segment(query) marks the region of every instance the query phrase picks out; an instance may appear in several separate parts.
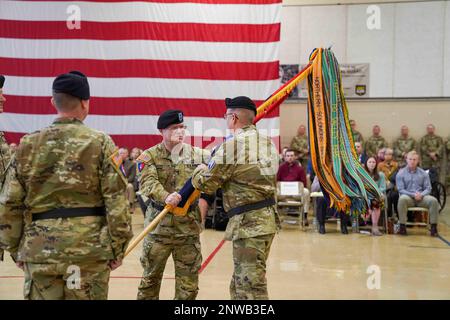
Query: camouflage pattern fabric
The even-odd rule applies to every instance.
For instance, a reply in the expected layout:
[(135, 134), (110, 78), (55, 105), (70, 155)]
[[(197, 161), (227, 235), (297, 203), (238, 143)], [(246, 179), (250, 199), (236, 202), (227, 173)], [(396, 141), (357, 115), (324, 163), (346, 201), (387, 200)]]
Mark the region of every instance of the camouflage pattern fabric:
[[(140, 193), (163, 207), (165, 204), (165, 199), (169, 194), (180, 190), (184, 184), (191, 176), (197, 166), (202, 163), (208, 160), (210, 154), (209, 151), (198, 148), (185, 143), (181, 144), (177, 154), (172, 155), (165, 147), (163, 142), (153, 147), (144, 151), (137, 160), (138, 174)], [(188, 212), (186, 216), (176, 216), (169, 213), (151, 233), (163, 235), (198, 235), (201, 230), (201, 218), (198, 206), (194, 205), (192, 210)], [(150, 203), (146, 213), (146, 219), (149, 224), (161, 211), (156, 208)]]
[[(106, 261), (94, 261), (90, 262), (84, 262), (72, 265), (69, 263), (42, 264), (26, 263), (24, 267), (25, 274), (24, 295), (25, 299), (30, 300), (106, 300), (108, 296), (108, 285), (110, 270)], [(74, 267), (79, 269), (79, 273), (74, 272)]]
[[(60, 118), (55, 120), (51, 126), (23, 137), (15, 156), (7, 170), (5, 187), (0, 195), (0, 247), (9, 250), (15, 259), (33, 264), (55, 264), (69, 261), (73, 263), (122, 259), (125, 250), (132, 235), (129, 208), (125, 195), (126, 181), (112, 161), (115, 146), (110, 137), (104, 133), (88, 128), (80, 120), (68, 118)], [(106, 217), (96, 216), (50, 219), (32, 221), (32, 215), (57, 208), (100, 207), (106, 206)]]
[(291, 142), (290, 149), (294, 150), (296, 155), (300, 160), (301, 164), (305, 169), (306, 167), (308, 162), (309, 156), (309, 143), (307, 135), (299, 136), (298, 135), (293, 138)]
[[(230, 209), (276, 197), (276, 175), (278, 167), (279, 156), (270, 139), (258, 133), (254, 124), (245, 127), (232, 138), (223, 143), (214, 155), (210, 162), (207, 170), (195, 169), (192, 181), (194, 187), (207, 194), (214, 194), (218, 188), (222, 188), (224, 209), (227, 213)], [(233, 216), (229, 221), (225, 235), (227, 240), (233, 240), (258, 236), (277, 232), (279, 224), (278, 216), (272, 207), (268, 207), (251, 211), (244, 214)], [(257, 144), (262, 151), (257, 155)]]
[[(5, 171), (10, 159), (10, 150), (8, 145), (4, 137), (4, 133), (0, 131), (0, 190), (1, 190), (5, 176)], [(3, 261), (3, 251), (0, 247), (0, 261)]]
[[(200, 210), (195, 203), (185, 216), (178, 216), (171, 213), (167, 214), (153, 231), (145, 239), (141, 263), (144, 269), (142, 281), (139, 287), (138, 299), (158, 299), (162, 277), (168, 257), (171, 253), (175, 263), (176, 275), (175, 299), (195, 299), (198, 291), (198, 272), (202, 260), (201, 256), (199, 234), (202, 229)], [(167, 150), (162, 142), (152, 148), (145, 150), (137, 160), (138, 176), (141, 194), (149, 198), (160, 206), (164, 206), (167, 195), (180, 190), (184, 184), (191, 176), (197, 166), (206, 161), (210, 155), (209, 151), (205, 150), (183, 143), (172, 153)], [(161, 212), (152, 203), (147, 208), (144, 225), (146, 226)]]
[(362, 134), (358, 131), (354, 130), (356, 131), (352, 131), (353, 141), (356, 142), (361, 142), (363, 146), (364, 144), (364, 140)]
[(167, 260), (172, 253), (175, 267), (175, 300), (193, 300), (197, 297), (198, 291), (198, 273), (201, 267), (202, 259), (199, 236), (176, 237), (152, 234), (144, 240), (143, 253), (141, 259), (141, 264), (144, 269), (144, 273), (138, 291), (138, 300), (154, 300), (159, 299), (159, 294), (163, 275)]
[(419, 151), (417, 148), (417, 144), (415, 140), (413, 138), (409, 137), (406, 138), (401, 136), (395, 140), (393, 144), (394, 158), (398, 162), (400, 167), (402, 167), (407, 164), (405, 158), (407, 153), (413, 150)]
[[(214, 194), (218, 188), (222, 188), (224, 209), (227, 212), (234, 208), (276, 197), (276, 174), (278, 169), (279, 155), (269, 137), (259, 134), (254, 125), (248, 125), (237, 131), (233, 138), (222, 144), (212, 158), (207, 169), (197, 168), (192, 179), (193, 186), (207, 194)], [(231, 295), (232, 299), (243, 299), (247, 297), (262, 297), (267, 298), (267, 292), (265, 278), (265, 263), (272, 240), (265, 242), (264, 254), (254, 254), (254, 251), (238, 250), (233, 250), (233, 257), (235, 269), (232, 282)], [(258, 242), (258, 238), (272, 238), (280, 227), (280, 221), (275, 206), (271, 206), (246, 212), (230, 217), (225, 234), (225, 240), (233, 240), (233, 246), (245, 248), (247, 243)]]
[[(425, 169), (428, 169), (432, 167), (439, 169), (444, 155), (444, 144), (443, 140), (440, 136), (428, 134), (421, 138), (420, 143), (421, 167)], [(430, 152), (435, 152), (437, 155), (437, 160), (433, 160), (429, 155)]]
[(268, 296), (266, 274), (266, 263), (274, 236), (274, 234), (269, 234), (261, 236), (233, 241), (233, 255), (234, 271), (230, 285), (230, 296), (232, 300), (269, 300)]
[(375, 137), (376, 136), (372, 136), (366, 141), (365, 146), (365, 151), (368, 157), (376, 157), (379, 150), (383, 148), (388, 146), (388, 145), (385, 139), (381, 136)]

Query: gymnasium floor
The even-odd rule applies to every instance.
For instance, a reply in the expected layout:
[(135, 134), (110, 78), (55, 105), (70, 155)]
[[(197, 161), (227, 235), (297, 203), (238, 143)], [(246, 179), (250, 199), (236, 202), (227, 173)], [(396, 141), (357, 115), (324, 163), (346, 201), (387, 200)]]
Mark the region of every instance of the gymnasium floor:
[[(268, 261), (267, 272), (269, 295), (272, 299), (450, 299), (450, 244), (438, 238), (431, 238), (427, 229), (419, 227), (408, 228), (409, 236), (386, 235), (379, 237), (373, 237), (363, 234), (342, 235), (336, 228), (336, 224), (327, 223), (327, 235), (321, 235), (313, 231), (311, 225), (307, 231), (301, 231), (298, 225), (283, 224), (283, 229), (275, 238)], [(198, 299), (229, 299), (228, 288), (232, 271), (231, 242), (225, 243), (200, 275), (200, 288)], [(111, 274), (109, 299), (135, 299), (142, 270), (139, 262), (140, 246), (125, 261), (123, 266)], [(0, 264), (0, 299), (22, 299), (23, 276), (21, 270), (16, 267), (7, 254), (4, 262)], [(223, 239), (223, 232), (208, 229), (201, 234), (203, 257), (204, 261)], [(161, 299), (172, 299), (174, 294), (174, 268), (170, 257), (161, 289)], [(439, 231), (443, 239), (450, 240), (450, 204), (440, 215)], [(371, 266), (375, 269), (379, 267), (381, 277), (379, 289), (367, 289), (368, 278), (374, 275), (373, 270), (369, 275), (366, 270)], [(133, 216), (133, 225), (135, 236), (142, 230), (142, 215), (139, 210)]]

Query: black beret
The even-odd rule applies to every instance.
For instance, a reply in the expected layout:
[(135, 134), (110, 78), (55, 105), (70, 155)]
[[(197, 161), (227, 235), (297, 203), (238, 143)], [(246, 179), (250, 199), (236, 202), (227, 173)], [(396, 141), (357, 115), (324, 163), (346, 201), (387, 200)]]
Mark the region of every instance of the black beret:
[(158, 129), (164, 129), (173, 124), (178, 124), (183, 123), (183, 112), (180, 110), (167, 110), (161, 114), (158, 119), (157, 126)]
[(52, 88), (55, 93), (65, 93), (79, 98), (83, 100), (89, 100), (90, 96), (90, 90), (88, 81), (86, 76), (82, 73), (78, 71), (71, 71), (68, 73), (59, 75), (54, 81)]
[(244, 96), (237, 96), (239, 97), (231, 98), (226, 98), (225, 100), (226, 108), (233, 108), (233, 109), (237, 108), (248, 109), (254, 111), (256, 116), (257, 111), (255, 103), (248, 97)]
[(5, 77), (2, 75), (0, 75), (0, 89), (3, 88), (4, 83), (5, 81)]

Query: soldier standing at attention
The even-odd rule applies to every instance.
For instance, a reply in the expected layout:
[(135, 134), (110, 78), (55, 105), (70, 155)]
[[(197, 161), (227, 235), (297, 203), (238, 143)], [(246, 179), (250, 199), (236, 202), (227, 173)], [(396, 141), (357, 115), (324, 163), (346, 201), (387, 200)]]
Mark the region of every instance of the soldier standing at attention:
[(302, 167), (306, 169), (309, 157), (309, 143), (308, 138), (306, 134), (306, 128), (304, 125), (300, 125), (298, 129), (297, 134), (292, 140), (291, 142), (290, 149), (294, 151), (298, 161), (301, 163)]
[(110, 272), (121, 265), (124, 252), (132, 235), (129, 208), (125, 196), (126, 182), (114, 162), (115, 146), (111, 138), (105, 133), (88, 128), (82, 121), (88, 116), (90, 95), (88, 80), (81, 72), (73, 71), (57, 77), (54, 81), (52, 103), (59, 115), (50, 126), (23, 137), (16, 153), (7, 170), (5, 185), (0, 196), (0, 246), (10, 251), (12, 257), (25, 274), (24, 295), (26, 299), (107, 299)]
[(432, 168), (437, 169), (437, 172), (440, 173), (441, 160), (443, 159), (444, 153), (444, 143), (442, 137), (435, 134), (435, 127), (432, 123), (427, 126), (427, 134), (421, 138), (420, 142), (421, 162), (421, 167), (426, 170)]
[(360, 142), (363, 147), (364, 144), (364, 140), (362, 134), (358, 131), (356, 129), (356, 122), (357, 121), (353, 120), (348, 121), (350, 122), (351, 130), (352, 130), (353, 140), (355, 142)]
[[(168, 258), (172, 254), (175, 266), (175, 300), (192, 300), (196, 298), (198, 293), (198, 272), (201, 266), (202, 259), (199, 235), (202, 229), (202, 221), (206, 217), (201, 217), (200, 211), (197, 204), (192, 204), (185, 216), (178, 216), (171, 213), (167, 214), (155, 229), (145, 238), (141, 263), (144, 270), (141, 282), (139, 286), (137, 299), (142, 300), (159, 299), (160, 288), (165, 267)], [(144, 151), (137, 159), (138, 176), (140, 188), (140, 193), (150, 199), (150, 203), (145, 214), (145, 226), (149, 224), (164, 208), (167, 203), (176, 207), (182, 197), (177, 193), (191, 176), (197, 165), (209, 159), (209, 152), (205, 150), (183, 143), (186, 127), (183, 122), (183, 112), (179, 110), (167, 110), (158, 118), (157, 127), (161, 133), (163, 138), (162, 142)]]
[(399, 167), (404, 167), (406, 164), (406, 155), (411, 151), (416, 150), (417, 146), (416, 142), (413, 138), (409, 136), (409, 128), (404, 124), (401, 128), (401, 136), (394, 141), (393, 146), (394, 154), (395, 156), (395, 160), (399, 163)]
[[(10, 149), (4, 137), (4, 133), (0, 131), (0, 191), (1, 189), (3, 184), (5, 171), (8, 163), (10, 159)], [(6, 99), (3, 95), (3, 86), (5, 81), (5, 77), (2, 75), (0, 75), (0, 114), (3, 113), (3, 108), (5, 101), (6, 103)], [(0, 248), (0, 261), (4, 260), (3, 259), (3, 249)]]
[(378, 151), (383, 148), (387, 147), (388, 145), (385, 139), (380, 134), (381, 129), (378, 125), (374, 125), (372, 130), (373, 134), (366, 142), (365, 145), (365, 151), (368, 157), (375, 157), (377, 160)]
[(234, 135), (220, 146), (210, 161), (208, 166), (199, 166), (193, 174), (192, 183), (198, 189), (208, 194), (214, 194), (218, 188), (222, 188), (224, 208), (230, 218), (225, 234), (225, 239), (233, 241), (233, 250), (234, 272), (230, 286), (231, 299), (268, 299), (266, 275), (266, 263), (274, 236), (281, 226), (275, 205), (276, 183), (276, 176), (279, 160), (279, 156), (270, 138), (259, 133), (253, 122), (256, 112), (255, 104), (250, 98), (241, 96), (233, 99), (225, 99), (227, 112), (224, 116), (228, 127)]

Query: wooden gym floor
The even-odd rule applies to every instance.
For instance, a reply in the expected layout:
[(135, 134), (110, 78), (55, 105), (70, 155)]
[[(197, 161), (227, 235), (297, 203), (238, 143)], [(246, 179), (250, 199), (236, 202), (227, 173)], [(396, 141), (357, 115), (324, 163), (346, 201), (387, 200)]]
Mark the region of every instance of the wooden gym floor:
[[(450, 204), (440, 215), (439, 232), (443, 238), (431, 238), (427, 229), (420, 227), (408, 228), (409, 236), (387, 235), (376, 237), (363, 234), (354, 234), (342, 235), (336, 228), (336, 223), (327, 223), (327, 234), (321, 235), (313, 231), (311, 225), (306, 231), (301, 231), (299, 225), (283, 224), (283, 229), (275, 238), (267, 265), (269, 296), (273, 299), (450, 299), (450, 241), (450, 223)], [(231, 243), (226, 241), (200, 275), (199, 292), (198, 299), (229, 299), (228, 287), (232, 271)], [(139, 262), (140, 246), (126, 258), (123, 266), (111, 274), (109, 299), (135, 299), (142, 270)], [(9, 299), (22, 299), (23, 274), (6, 253), (4, 262), (0, 264), (0, 300)], [(223, 232), (208, 229), (201, 234), (203, 258), (204, 261), (223, 239)], [(172, 261), (169, 257), (161, 290), (160, 299), (172, 299), (174, 295), (174, 269)], [(134, 235), (142, 230), (143, 217), (138, 209), (133, 216)], [(373, 284), (374, 272), (377, 268), (380, 272), (379, 288), (368, 289), (367, 283)]]

